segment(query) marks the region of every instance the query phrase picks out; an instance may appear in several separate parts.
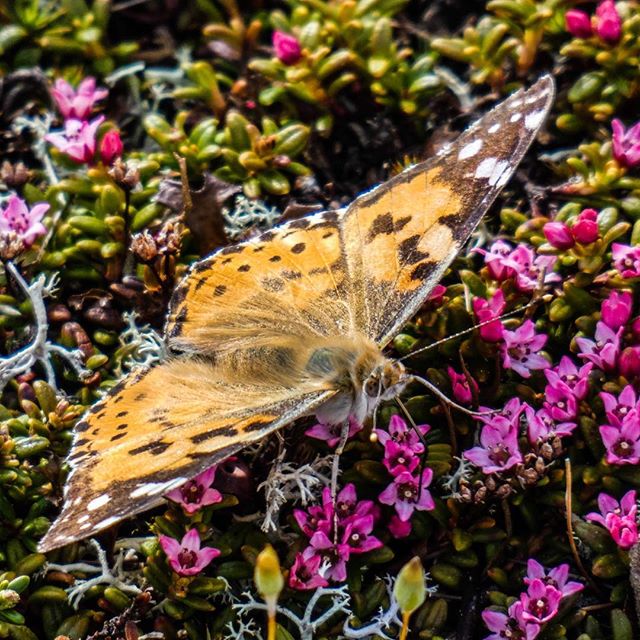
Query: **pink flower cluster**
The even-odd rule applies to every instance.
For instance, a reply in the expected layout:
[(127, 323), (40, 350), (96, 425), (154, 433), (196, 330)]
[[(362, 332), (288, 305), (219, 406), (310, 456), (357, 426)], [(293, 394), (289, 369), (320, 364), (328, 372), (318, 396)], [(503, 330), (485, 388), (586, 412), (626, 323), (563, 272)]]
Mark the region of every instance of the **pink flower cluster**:
[(560, 250), (566, 250), (571, 248), (577, 243), (584, 245), (590, 244), (596, 241), (599, 237), (599, 230), (597, 220), (598, 213), (593, 209), (584, 209), (575, 219), (571, 226), (563, 222), (550, 222), (545, 224), (543, 228), (543, 232), (548, 242), (554, 247)]
[[(90, 121), (88, 119), (95, 103), (105, 98), (108, 94), (107, 89), (97, 88), (94, 77), (87, 77), (80, 84), (76, 90), (64, 79), (57, 79), (51, 93), (61, 114), (65, 120), (63, 130), (48, 134), (45, 139), (75, 162), (80, 164), (93, 162), (96, 152), (98, 127), (104, 122), (104, 116), (100, 116)], [(116, 157), (122, 155), (123, 145), (118, 130), (110, 130), (102, 137), (99, 147), (100, 157), (105, 164), (112, 164)]]
[(165, 497), (180, 505), (187, 515), (192, 515), (198, 511), (203, 507), (221, 502), (224, 499), (219, 491), (211, 487), (214, 481), (217, 467), (213, 466), (179, 487), (167, 493)]
[(640, 461), (640, 402), (636, 396), (635, 390), (631, 385), (627, 385), (617, 397), (612, 394), (605, 392), (600, 393), (604, 406), (607, 423), (599, 427), (600, 434), (606, 449), (605, 459), (609, 464), (621, 466), (626, 465), (637, 465)]
[(329, 581), (342, 582), (347, 578), (346, 570), (347, 562), (352, 554), (360, 554), (382, 547), (382, 542), (371, 534), (379, 514), (379, 508), (370, 500), (358, 501), (355, 486), (349, 483), (339, 492), (334, 506), (329, 488), (324, 488), (322, 496), (322, 505), (311, 506), (306, 511), (298, 509), (294, 511), (294, 516), (300, 528), (310, 539), (307, 548), (297, 555), (289, 575), (289, 586), (300, 591), (328, 585)]
[(615, 44), (620, 40), (622, 32), (622, 21), (615, 4), (614, 0), (603, 0), (597, 7), (594, 18), (580, 9), (572, 9), (566, 12), (565, 17), (565, 23), (568, 32), (575, 37), (583, 39), (591, 37), (595, 34), (599, 39), (608, 44)]
[(533, 640), (539, 635), (543, 626), (557, 615), (562, 600), (579, 592), (584, 588), (582, 584), (568, 580), (569, 568), (568, 564), (563, 564), (548, 571), (534, 559), (528, 559), (527, 572), (524, 581), (528, 589), (521, 593), (518, 600), (511, 605), (506, 613), (490, 610), (482, 611), (483, 621), (492, 634), (484, 640), (503, 640), (507, 638), (514, 640)]
[(14, 194), (9, 197), (5, 208), (0, 210), (0, 236), (5, 237), (13, 234), (20, 239), (25, 247), (31, 246), (36, 239), (46, 233), (46, 229), (42, 223), (42, 219), (50, 207), (49, 203), (37, 203), (30, 210), (25, 201)]
[(611, 496), (602, 492), (598, 497), (598, 506), (601, 513), (593, 512), (586, 515), (586, 519), (602, 525), (609, 531), (616, 544), (623, 549), (629, 549), (638, 542), (636, 490), (630, 490), (621, 498), (620, 502)]

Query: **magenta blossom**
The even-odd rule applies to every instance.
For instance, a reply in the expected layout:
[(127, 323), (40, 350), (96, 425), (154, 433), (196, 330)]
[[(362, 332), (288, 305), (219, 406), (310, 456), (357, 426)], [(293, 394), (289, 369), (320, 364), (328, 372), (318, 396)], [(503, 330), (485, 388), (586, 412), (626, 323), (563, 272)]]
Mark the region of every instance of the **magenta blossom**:
[(426, 302), (429, 308), (437, 308), (441, 306), (443, 302), (444, 296), (446, 294), (447, 290), (446, 286), (439, 284), (437, 284), (433, 289), (429, 295)]
[(613, 265), (624, 278), (632, 278), (640, 276), (640, 246), (631, 246), (614, 243), (611, 246), (612, 251)]
[(44, 139), (52, 144), (59, 150), (77, 163), (88, 163), (92, 161), (94, 157), (96, 148), (96, 137), (97, 129), (104, 120), (102, 115), (90, 122), (73, 119), (66, 120), (64, 131), (51, 133), (46, 135)]
[[(395, 413), (390, 420), (387, 430), (381, 429), (376, 429), (375, 432), (379, 442), (386, 447), (390, 440), (400, 445), (408, 446), (416, 454), (420, 454), (424, 451), (424, 447), (418, 434), (412, 426), (407, 425), (405, 421)], [(428, 433), (431, 427), (427, 424), (416, 425), (418, 430), (423, 437)]]
[(414, 453), (413, 449), (405, 445), (398, 444), (392, 440), (388, 440), (385, 446), (385, 451), (383, 463), (391, 475), (395, 476), (405, 472), (413, 472), (417, 467), (419, 463), (419, 459)]
[(322, 562), (322, 557), (318, 555), (313, 555), (307, 560), (305, 560), (302, 553), (298, 553), (292, 566), (289, 575), (288, 582), (290, 587), (297, 590), (309, 590), (328, 586), (328, 581), (320, 575), (320, 566)]
[(596, 241), (599, 236), (599, 227), (597, 221), (597, 212), (593, 209), (584, 209), (577, 217), (574, 221), (571, 230), (572, 234), (576, 241), (584, 245), (590, 244)]
[(216, 466), (213, 466), (191, 480), (179, 487), (167, 493), (165, 497), (180, 505), (187, 514), (191, 515), (195, 513), (203, 507), (221, 502), (223, 498), (220, 492), (210, 487), (215, 479)]
[(486, 300), (481, 298), (474, 298), (472, 303), (474, 312), (478, 320), (481, 325), (478, 330), (481, 338), (485, 341), (494, 343), (502, 340), (504, 327), (499, 319), (498, 319), (503, 312), (506, 304), (502, 290), (498, 289), (490, 300)]
[(481, 615), (486, 626), (492, 633), (483, 640), (534, 640), (539, 634), (540, 630), (540, 626), (534, 622), (529, 621), (524, 619), (522, 603), (516, 600), (509, 608), (507, 614), (491, 610), (484, 610)]
[(353, 520), (346, 526), (342, 540), (342, 543), (347, 545), (350, 549), (350, 553), (356, 554), (365, 553), (379, 548), (383, 546), (382, 542), (374, 536), (370, 535), (374, 527), (374, 517), (371, 515), (359, 518)]
[(411, 520), (405, 521), (401, 520), (395, 513), (390, 519), (387, 527), (392, 536), (397, 539), (401, 539), (409, 536), (412, 530)]
[(633, 380), (640, 376), (640, 345), (627, 347), (625, 348), (620, 355), (618, 362), (619, 373), (628, 380)]
[(626, 325), (631, 316), (633, 301), (631, 293), (627, 291), (618, 291), (612, 290), (607, 299), (602, 302), (601, 311), (602, 320), (611, 329), (616, 330)]
[(479, 248), (474, 250), (484, 256), (485, 264), (491, 278), (500, 282), (507, 280), (515, 275), (515, 270), (511, 264), (506, 260), (512, 250), (511, 245), (501, 240), (496, 240), (488, 250)]
[(14, 194), (8, 198), (6, 207), (0, 210), (0, 237), (12, 233), (14, 233), (28, 247), (32, 245), (35, 240), (46, 233), (46, 229), (41, 221), (43, 217), (50, 207), (49, 203), (39, 203), (29, 209), (25, 201)]
[(637, 413), (639, 408), (636, 393), (632, 385), (626, 385), (617, 397), (611, 393), (605, 392), (600, 392), (600, 396), (603, 402), (606, 415), (609, 424), (614, 425), (619, 428), (622, 426), (622, 421), (628, 417), (632, 413)]
[(544, 407), (548, 412), (552, 419), (558, 421), (574, 421), (578, 413), (578, 405), (575, 397), (566, 385), (547, 385), (545, 388), (545, 398)]
[(547, 408), (543, 408), (536, 411), (532, 408), (528, 406), (524, 409), (527, 420), (527, 433), (530, 444), (540, 444), (554, 439), (557, 437), (570, 436), (578, 424), (574, 422), (556, 422), (550, 414)]
[(615, 370), (620, 350), (620, 338), (623, 329), (613, 330), (600, 320), (596, 325), (595, 341), (584, 337), (576, 338), (576, 343), (580, 350), (579, 357), (592, 363), (597, 367), (605, 371), (610, 372)]
[(380, 502), (394, 507), (401, 521), (408, 521), (415, 510), (428, 511), (435, 509), (435, 504), (428, 488), (433, 478), (433, 471), (426, 467), (422, 473), (421, 482), (409, 472), (403, 472), (396, 476), (393, 481), (378, 497)]
[(534, 322), (527, 320), (518, 328), (514, 331), (503, 330), (504, 341), (501, 347), (503, 366), (514, 371), (525, 378), (529, 378), (532, 370), (540, 370), (548, 368), (551, 364), (539, 352), (547, 341), (547, 336), (543, 334), (536, 334)]
[(281, 31), (275, 31), (272, 38), (272, 42), (275, 52), (277, 58), (286, 65), (292, 65), (298, 62), (302, 56), (300, 42), (293, 36)]
[(508, 264), (512, 266), (515, 272), (515, 279), (516, 287), (521, 291), (529, 292), (534, 291), (539, 287), (541, 277), (544, 284), (550, 284), (561, 280), (561, 276), (553, 271), (553, 269), (557, 261), (557, 257), (548, 255), (537, 255), (533, 249), (527, 245), (523, 244), (519, 244), (510, 254), (507, 259)]
[(603, 0), (598, 6), (596, 10), (595, 25), (595, 29), (598, 36), (601, 40), (610, 44), (616, 44), (620, 39), (622, 32), (622, 21), (615, 4), (614, 0)]
[(121, 156), (123, 151), (123, 144), (118, 130), (112, 129), (103, 136), (100, 145), (100, 157), (105, 165), (111, 165), (116, 158)]
[(213, 559), (220, 555), (220, 551), (216, 548), (208, 547), (201, 548), (201, 542), (197, 529), (193, 528), (186, 533), (180, 542), (168, 536), (160, 535), (159, 540), (161, 546), (166, 555), (170, 566), (176, 573), (182, 576), (191, 576), (196, 575), (202, 571)]
[(585, 12), (578, 9), (570, 9), (565, 14), (565, 24), (567, 30), (572, 36), (583, 39), (588, 38), (593, 34), (591, 24), (591, 17)]
[[(379, 508), (370, 500), (358, 500), (355, 487), (353, 483), (348, 483), (337, 495), (335, 501), (335, 511), (337, 515), (339, 526), (348, 524), (363, 517), (370, 516), (377, 518), (379, 514)], [(329, 487), (324, 488), (322, 494), (323, 510), (332, 517), (333, 511), (333, 500), (331, 496), (331, 491)]]
[(447, 369), (452, 386), (452, 393), (457, 402), (464, 404), (470, 404), (473, 399), (473, 394), (477, 394), (479, 390), (476, 382), (472, 377), (468, 377), (464, 374), (459, 374), (449, 365)]
[(640, 121), (627, 130), (619, 119), (612, 119), (612, 144), (613, 156), (618, 163), (624, 167), (628, 168), (632, 168), (640, 164)]
[(320, 563), (319, 574), (322, 578), (337, 582), (344, 582), (347, 576), (346, 569), (346, 564), (349, 559), (351, 549), (348, 544), (342, 543), (334, 544), (324, 531), (317, 531), (311, 538), (308, 547), (302, 552), (302, 557), (305, 562), (309, 562), (315, 558), (320, 558)]
[(550, 620), (557, 614), (562, 597), (562, 593), (556, 588), (540, 579), (536, 578), (529, 582), (527, 592), (520, 595), (520, 601), (522, 605), (522, 615), (525, 620), (541, 625)]
[(640, 417), (635, 410), (624, 417), (620, 425), (603, 425), (598, 428), (603, 442), (606, 448), (606, 459), (609, 464), (616, 465), (637, 465), (640, 461)]
[(619, 502), (608, 494), (601, 492), (598, 497), (598, 505), (600, 513), (593, 512), (586, 515), (586, 519), (596, 522), (608, 529), (616, 544), (624, 549), (628, 549), (638, 542), (637, 513), (636, 490), (631, 490), (626, 493)]
[(569, 569), (569, 565), (565, 563), (558, 566), (552, 569), (547, 572), (543, 566), (534, 559), (529, 559), (527, 565), (527, 574), (524, 578), (525, 584), (529, 585), (532, 581), (537, 579), (555, 588), (560, 591), (562, 597), (568, 597), (583, 590), (585, 586), (580, 583), (573, 581), (568, 581)]
[[(342, 425), (340, 424), (331, 425), (320, 422), (309, 428), (305, 433), (306, 435), (313, 438), (326, 441), (328, 446), (333, 448), (339, 443), (341, 435)], [(350, 438), (362, 429), (363, 425), (358, 422), (355, 418), (351, 417), (349, 419), (349, 432), (348, 437)]]
[(480, 445), (464, 452), (463, 455), (474, 464), (482, 469), (483, 473), (487, 474), (503, 472), (518, 464), (522, 463), (523, 459), (518, 447), (518, 431), (516, 425), (504, 417), (499, 415), (493, 417), (492, 421), (483, 427), (480, 436)]
[(589, 362), (578, 368), (568, 356), (562, 356), (559, 365), (553, 368), (547, 369), (544, 372), (549, 384), (554, 387), (566, 387), (573, 395), (578, 400), (582, 400), (587, 396), (589, 387), (589, 377), (590, 373), (593, 368), (593, 363)]
[(100, 88), (96, 89), (95, 77), (87, 77), (80, 84), (76, 90), (65, 80), (61, 78), (57, 79), (51, 92), (54, 99), (60, 112), (65, 119), (85, 120), (90, 114), (95, 102), (104, 99), (108, 94), (108, 90)]
[(571, 229), (563, 222), (547, 222), (543, 228), (543, 232), (548, 242), (555, 248), (562, 250), (567, 250), (574, 246), (575, 242)]

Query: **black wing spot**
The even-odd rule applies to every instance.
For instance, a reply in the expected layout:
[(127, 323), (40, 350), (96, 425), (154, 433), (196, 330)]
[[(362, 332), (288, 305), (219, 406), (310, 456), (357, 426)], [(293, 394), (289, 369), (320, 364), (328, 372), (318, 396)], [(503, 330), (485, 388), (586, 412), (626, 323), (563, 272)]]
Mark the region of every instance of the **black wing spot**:
[(251, 268), (251, 266), (247, 264), (242, 264), (244, 265), (239, 266), (237, 270), (239, 272), (248, 272)]
[(238, 434), (238, 430), (234, 427), (222, 427), (224, 428), (213, 429), (193, 436), (189, 439), (194, 444), (198, 444), (210, 439), (218, 437), (232, 437)]
[(252, 422), (245, 425), (242, 430), (247, 432), (251, 432), (260, 430), (266, 426), (270, 425), (273, 421), (270, 419), (266, 420), (256, 420)]
[(207, 282), (207, 278), (205, 277), (201, 277), (197, 282), (195, 285), (194, 290), (197, 291), (204, 286)]
[(217, 285), (214, 290), (213, 296), (214, 295), (215, 297), (219, 297), (221, 296), (227, 291), (227, 287), (224, 285)]
[(436, 262), (430, 261), (425, 261), (415, 266), (410, 275), (411, 280), (424, 280), (430, 276), (434, 272), (438, 266)]
[(129, 412), (125, 410), (117, 413), (116, 416), (118, 418), (126, 416), (128, 413)]
[(270, 262), (278, 262), (282, 260), (281, 256), (277, 255), (275, 255), (270, 258), (269, 259)]
[(412, 220), (412, 216), (405, 216), (395, 220), (394, 225), (394, 231), (396, 232), (400, 231)]
[(110, 441), (113, 442), (118, 440), (127, 436), (127, 433), (125, 432), (114, 435), (110, 439)]
[(166, 451), (172, 446), (172, 443), (158, 442), (152, 442), (130, 450), (129, 449), (128, 454), (132, 456), (138, 455), (144, 453), (148, 453), (155, 456), (160, 455)]
[(128, 427), (128, 423), (123, 423), (118, 425), (117, 425), (116, 429), (119, 430), (127, 429)]
[(291, 252), (295, 254), (299, 254), (303, 252), (306, 248), (306, 243), (302, 242), (296, 244), (292, 246), (291, 251)]
[(373, 241), (378, 235), (387, 235), (393, 233), (394, 229), (394, 221), (391, 213), (387, 212), (387, 213), (378, 215), (374, 220), (369, 230), (366, 240), (369, 243)]
[(416, 234), (402, 241), (399, 245), (398, 252), (401, 263), (415, 264), (429, 257), (429, 254), (418, 250), (417, 248), (422, 236)]

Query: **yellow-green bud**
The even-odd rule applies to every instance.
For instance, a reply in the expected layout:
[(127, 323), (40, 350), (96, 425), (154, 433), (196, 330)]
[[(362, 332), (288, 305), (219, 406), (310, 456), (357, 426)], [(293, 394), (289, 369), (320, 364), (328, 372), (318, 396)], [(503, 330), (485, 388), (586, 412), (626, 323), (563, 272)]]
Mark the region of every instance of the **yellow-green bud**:
[(416, 556), (401, 568), (394, 586), (394, 596), (398, 603), (401, 612), (406, 615), (410, 614), (422, 605), (426, 598), (425, 575), (423, 567), (420, 558)]
[(268, 604), (271, 602), (275, 603), (284, 585), (284, 579), (281, 570), (278, 555), (271, 545), (268, 544), (257, 556), (254, 574), (254, 579), (257, 589), (260, 594)]

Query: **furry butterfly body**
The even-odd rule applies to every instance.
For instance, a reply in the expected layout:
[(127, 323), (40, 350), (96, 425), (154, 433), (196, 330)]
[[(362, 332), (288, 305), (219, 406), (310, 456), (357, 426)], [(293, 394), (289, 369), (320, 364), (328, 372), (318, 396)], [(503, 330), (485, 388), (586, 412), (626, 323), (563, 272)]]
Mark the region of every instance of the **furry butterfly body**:
[(351, 415), (363, 420), (381, 399), (398, 394), (408, 379), (401, 365), (386, 358), (381, 351), (422, 304), (515, 169), (541, 126), (553, 100), (553, 81), (546, 76), (527, 91), (517, 92), (491, 111), (434, 158), (413, 167), (357, 199), (345, 210), (321, 213), (281, 225), (255, 239), (223, 249), (194, 265), (173, 296), (165, 334), (172, 355), (166, 363), (130, 375), (90, 410), (77, 427), (62, 512), (39, 546), (48, 550), (88, 536), (159, 503), (163, 494), (215, 463), (305, 414), (315, 413), (325, 421), (338, 423)]

